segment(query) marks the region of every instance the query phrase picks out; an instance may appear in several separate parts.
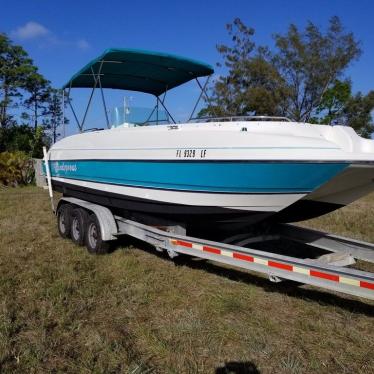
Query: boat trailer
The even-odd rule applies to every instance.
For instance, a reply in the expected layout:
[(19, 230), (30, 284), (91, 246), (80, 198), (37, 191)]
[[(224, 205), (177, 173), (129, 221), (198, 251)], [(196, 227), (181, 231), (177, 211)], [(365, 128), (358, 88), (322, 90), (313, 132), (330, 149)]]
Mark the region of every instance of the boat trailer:
[[(374, 300), (374, 274), (347, 267), (359, 260), (374, 262), (374, 244), (364, 242), (288, 224), (276, 224), (265, 235), (241, 234), (229, 237), (219, 242), (187, 236), (185, 228), (181, 225), (164, 222), (153, 222), (151, 217), (146, 224), (138, 221), (115, 215), (106, 207), (75, 198), (67, 197), (62, 197), (58, 205), (57, 214), (65, 205), (84, 210), (97, 218), (98, 226), (93, 234), (86, 231), (86, 244), (90, 240), (101, 245), (117, 239), (120, 235), (127, 235), (152, 245), (157, 251), (166, 251), (171, 258), (175, 258), (180, 254), (188, 255), (266, 274), (271, 281), (278, 282), (289, 280), (341, 292), (352, 295)], [(256, 243), (275, 242), (279, 240), (286, 240), (301, 244), (310, 248), (315, 248), (329, 252), (313, 259), (295, 257), (247, 247)], [(94, 253), (103, 253), (102, 248), (91, 245), (87, 248)], [(147, 217), (143, 216), (143, 221), (147, 221)]]

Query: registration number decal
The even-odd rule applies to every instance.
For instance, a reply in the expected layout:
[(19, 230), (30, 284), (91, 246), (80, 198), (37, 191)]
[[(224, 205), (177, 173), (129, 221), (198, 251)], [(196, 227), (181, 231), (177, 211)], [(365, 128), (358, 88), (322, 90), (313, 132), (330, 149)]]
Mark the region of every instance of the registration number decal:
[(179, 158), (205, 158), (206, 156), (206, 149), (177, 149), (176, 152), (176, 157)]

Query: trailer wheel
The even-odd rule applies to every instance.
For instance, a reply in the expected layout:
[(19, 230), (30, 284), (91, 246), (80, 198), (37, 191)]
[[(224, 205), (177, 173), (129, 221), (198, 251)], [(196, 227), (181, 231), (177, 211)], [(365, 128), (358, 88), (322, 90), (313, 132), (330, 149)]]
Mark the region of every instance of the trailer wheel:
[(57, 215), (57, 224), (59, 233), (62, 238), (70, 238), (71, 228), (71, 214), (72, 208), (70, 204), (63, 204), (58, 208)]
[(92, 214), (88, 219), (86, 230), (86, 236), (85, 241), (88, 252), (92, 254), (107, 254), (110, 250), (110, 243), (102, 240), (100, 225), (98, 220), (95, 214)]
[(84, 209), (80, 208), (77, 208), (72, 211), (71, 218), (71, 223), (70, 228), (71, 226), (71, 232), (70, 233), (72, 241), (76, 244), (80, 246), (83, 246), (85, 238), (85, 231), (86, 225), (88, 218), (88, 214)]

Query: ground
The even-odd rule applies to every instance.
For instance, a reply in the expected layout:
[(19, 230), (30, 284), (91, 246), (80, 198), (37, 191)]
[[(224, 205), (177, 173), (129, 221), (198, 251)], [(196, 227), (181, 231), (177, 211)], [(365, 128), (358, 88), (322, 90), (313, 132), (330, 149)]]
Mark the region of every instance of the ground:
[[(123, 242), (113, 253), (103, 256), (90, 256), (85, 249), (59, 237), (46, 191), (35, 187), (0, 190), (0, 373), (78, 372), (83, 373), (302, 373), (374, 373), (374, 302), (306, 286), (297, 287), (271, 283), (260, 275), (201, 261), (192, 260), (180, 265), (136, 242), (129, 243)], [(303, 224), (310, 226), (374, 242), (374, 194), (339, 211)]]

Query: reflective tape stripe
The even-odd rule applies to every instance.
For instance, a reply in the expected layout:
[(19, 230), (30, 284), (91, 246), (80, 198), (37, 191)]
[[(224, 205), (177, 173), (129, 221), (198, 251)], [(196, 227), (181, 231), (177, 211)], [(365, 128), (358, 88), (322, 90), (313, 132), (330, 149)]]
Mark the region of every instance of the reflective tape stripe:
[(268, 263), (268, 266), (277, 268), (289, 271), (293, 271), (293, 266), (287, 264), (271, 261), (269, 259)]
[(239, 253), (234, 252), (233, 254), (233, 258), (242, 260), (250, 262), (254, 262), (254, 258), (251, 256)]
[(192, 248), (193, 244), (192, 246), (192, 243), (179, 240), (174, 241), (177, 243), (175, 245), (183, 246), (185, 247)]
[(298, 267), (294, 266), (293, 267), (293, 272), (296, 272), (301, 274), (310, 275), (310, 270), (308, 269)]
[(198, 250), (203, 251), (203, 246), (198, 244), (192, 244), (192, 248)]
[(188, 242), (182, 240), (170, 239), (172, 245), (185, 247), (210, 253), (232, 258), (241, 261), (251, 262), (279, 269), (297, 273), (312, 277), (319, 278), (335, 282), (339, 282), (347, 285), (360, 287), (374, 290), (374, 283), (359, 280), (325, 272), (287, 264), (285, 263), (271, 260), (267, 260), (259, 257), (255, 257), (247, 254), (226, 250), (204, 245)]
[(216, 254), (221, 254), (221, 250), (219, 249), (207, 246), (203, 246), (203, 251)]
[(340, 277), (340, 282), (348, 285), (356, 286), (360, 286), (360, 281), (350, 278), (342, 277)]
[(267, 265), (266, 266), (268, 265), (268, 260), (265, 260), (261, 258), (257, 258), (255, 257), (253, 262), (263, 265)]
[(311, 276), (325, 279), (337, 282), (339, 282), (339, 276), (337, 275), (321, 272), (314, 270), (310, 270), (310, 274)]
[(363, 281), (360, 281), (360, 287), (364, 288), (368, 288), (369, 289), (374, 290), (374, 283), (367, 282)]
[(221, 250), (221, 255), (229, 257), (234, 257), (234, 253), (229, 251), (223, 250)]

